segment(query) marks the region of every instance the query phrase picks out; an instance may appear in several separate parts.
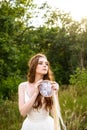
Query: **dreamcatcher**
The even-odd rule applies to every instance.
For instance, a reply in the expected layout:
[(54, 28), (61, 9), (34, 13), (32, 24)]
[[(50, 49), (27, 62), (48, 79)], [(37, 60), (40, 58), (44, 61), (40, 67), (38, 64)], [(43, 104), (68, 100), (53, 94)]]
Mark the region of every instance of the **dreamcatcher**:
[(45, 96), (43, 97), (48, 97), (52, 96), (53, 98), (53, 110), (54, 114), (53, 112), (54, 120), (54, 122), (55, 130), (61, 130), (60, 126), (60, 122), (61, 124), (63, 129), (66, 130), (66, 127), (64, 123), (63, 124), (63, 120), (61, 114), (58, 100), (57, 100), (55, 92), (52, 90), (52, 85), (50, 81), (48, 80), (43, 80), (40, 85), (40, 91), (41, 95)]

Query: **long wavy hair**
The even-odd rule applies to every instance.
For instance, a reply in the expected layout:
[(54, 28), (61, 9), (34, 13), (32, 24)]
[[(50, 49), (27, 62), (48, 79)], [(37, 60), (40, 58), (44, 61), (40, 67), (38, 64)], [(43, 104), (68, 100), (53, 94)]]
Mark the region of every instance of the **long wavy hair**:
[[(35, 55), (30, 59), (30, 62), (29, 60), (28, 65), (29, 69), (27, 77), (29, 82), (32, 83), (36, 80), (35, 79), (36, 68), (38, 64), (39, 58), (43, 57), (47, 59), (47, 57), (43, 54), (39, 53)], [(44, 97), (44, 102), (46, 111), (47, 110), (51, 110), (53, 105), (53, 101), (52, 97)], [(54, 80), (54, 76), (52, 70), (51, 72), (49, 61), (48, 64), (48, 70), (47, 74), (46, 74), (43, 76), (43, 80), (52, 80), (50, 81)], [(41, 108), (43, 103), (42, 102), (42, 98), (43, 96), (39, 93), (33, 106), (33, 107), (37, 109), (40, 108)]]

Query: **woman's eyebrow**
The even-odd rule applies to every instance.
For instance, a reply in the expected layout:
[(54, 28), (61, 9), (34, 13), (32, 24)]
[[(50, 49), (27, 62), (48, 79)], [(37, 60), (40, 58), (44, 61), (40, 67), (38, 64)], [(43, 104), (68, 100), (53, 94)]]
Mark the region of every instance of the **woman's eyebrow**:
[(48, 61), (44, 62), (47, 63), (48, 63)]
[(37, 62), (44, 62), (40, 60), (40, 61)]

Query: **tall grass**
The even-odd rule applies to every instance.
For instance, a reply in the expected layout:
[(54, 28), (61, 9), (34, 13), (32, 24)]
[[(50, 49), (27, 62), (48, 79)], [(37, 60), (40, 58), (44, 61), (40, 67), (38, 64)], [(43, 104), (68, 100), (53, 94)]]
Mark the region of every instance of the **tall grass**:
[(67, 88), (69, 89), (61, 90), (60, 90), (59, 94), (59, 98), (61, 109), (62, 114), (66, 125), (67, 126), (67, 130), (87, 130), (87, 90), (85, 87), (84, 91), (81, 91), (78, 96), (77, 90), (74, 86), (70, 86), (70, 87)]
[(18, 106), (18, 105), (17, 101), (13, 101), (7, 100), (3, 101), (5, 100), (0, 100), (0, 130), (20, 130), (22, 119), (22, 118), (19, 113)]
[[(74, 86), (70, 86), (65, 89), (61, 89), (61, 86), (60, 89), (59, 94), (59, 98), (61, 109), (62, 115), (65, 123), (67, 127), (67, 130), (87, 130), (87, 88), (85, 87), (81, 92), (81, 89), (78, 95), (78, 93)], [(17, 95), (14, 100), (15, 101), (5, 100), (0, 99), (0, 130), (20, 130), (23, 120), (24, 120), (20, 115), (18, 108)]]

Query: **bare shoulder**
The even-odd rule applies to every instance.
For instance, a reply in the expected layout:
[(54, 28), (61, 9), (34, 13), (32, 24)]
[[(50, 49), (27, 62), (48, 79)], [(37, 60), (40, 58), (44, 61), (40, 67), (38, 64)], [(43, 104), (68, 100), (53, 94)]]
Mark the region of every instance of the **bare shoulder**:
[(24, 82), (23, 82), (18, 85), (18, 89), (24, 90), (26, 87), (28, 83), (28, 81)]

